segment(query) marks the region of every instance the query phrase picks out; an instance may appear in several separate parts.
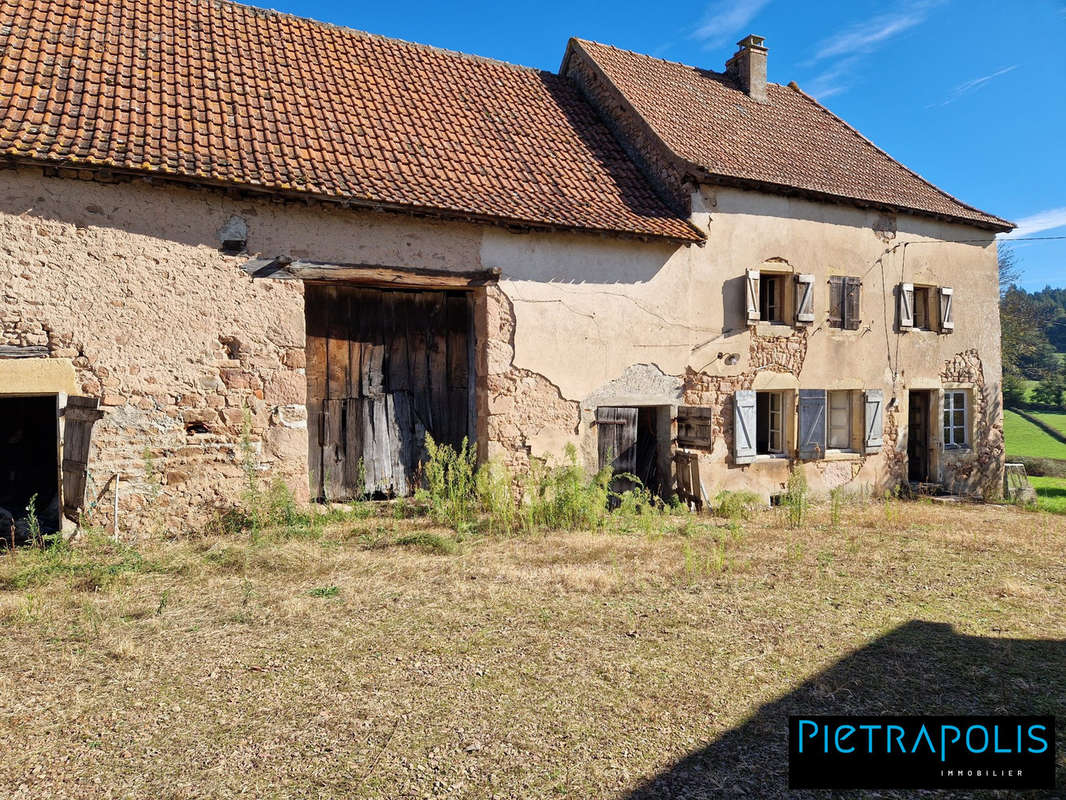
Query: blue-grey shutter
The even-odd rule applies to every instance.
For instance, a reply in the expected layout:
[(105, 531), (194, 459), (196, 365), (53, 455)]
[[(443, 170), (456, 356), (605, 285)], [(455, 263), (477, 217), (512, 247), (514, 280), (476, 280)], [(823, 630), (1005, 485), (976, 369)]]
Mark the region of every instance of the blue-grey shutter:
[(752, 390), (737, 390), (734, 394), (734, 464), (745, 464), (753, 462), (756, 454), (756, 393)]
[(883, 443), (883, 391), (879, 389), (870, 389), (865, 391), (864, 406), (864, 452), (869, 453), (879, 452)]
[(818, 459), (823, 457), (826, 449), (826, 409), (827, 397), (825, 389), (800, 389), (798, 409), (799, 441), (799, 456), (803, 459)]

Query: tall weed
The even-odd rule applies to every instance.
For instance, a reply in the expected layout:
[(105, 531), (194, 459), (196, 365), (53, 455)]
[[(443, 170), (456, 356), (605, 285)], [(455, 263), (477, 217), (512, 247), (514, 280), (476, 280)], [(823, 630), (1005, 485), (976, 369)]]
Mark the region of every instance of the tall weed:
[(802, 527), (806, 518), (810, 506), (809, 489), (804, 473), (799, 469), (793, 469), (790, 473), (786, 487), (786, 491), (782, 499), (782, 504), (786, 510), (786, 519), (788, 527), (794, 529)]
[(458, 529), (469, 527), (474, 521), (477, 511), (476, 453), (465, 437), (457, 449), (447, 444), (439, 444), (427, 433), (425, 443), (428, 460), (423, 466), (424, 485), (416, 493), (416, 499), (427, 504), (434, 521)]

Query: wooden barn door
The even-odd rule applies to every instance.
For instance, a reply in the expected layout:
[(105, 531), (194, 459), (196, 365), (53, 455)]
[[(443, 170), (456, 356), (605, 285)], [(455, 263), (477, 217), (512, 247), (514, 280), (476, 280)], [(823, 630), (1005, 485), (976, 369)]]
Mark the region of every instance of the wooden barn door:
[(321, 499), (339, 500), (371, 495), (408, 495), (414, 490), (427, 431), (439, 442), (459, 445), (465, 436), (472, 441), (475, 433), (472, 301), (468, 292), (411, 291), (306, 283), (309, 461), (312, 493)]

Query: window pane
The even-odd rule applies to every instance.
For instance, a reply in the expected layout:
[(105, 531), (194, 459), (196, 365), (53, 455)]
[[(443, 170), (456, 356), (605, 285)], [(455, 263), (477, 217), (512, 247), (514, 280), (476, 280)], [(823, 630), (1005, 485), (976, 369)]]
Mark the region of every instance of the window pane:
[(965, 422), (964, 415), (964, 410), (961, 408), (957, 408), (954, 413), (954, 425), (960, 428), (964, 427)]

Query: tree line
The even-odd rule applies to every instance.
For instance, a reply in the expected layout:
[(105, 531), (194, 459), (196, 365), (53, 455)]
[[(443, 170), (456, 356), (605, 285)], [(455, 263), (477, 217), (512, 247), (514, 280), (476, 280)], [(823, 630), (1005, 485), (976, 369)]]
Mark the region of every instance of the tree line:
[[(1000, 246), (999, 253), (1000, 307), (1002, 346), (1004, 403), (1009, 406), (1029, 403), (1047, 406), (1062, 407), (1066, 381), (1066, 365), (1062, 354), (1066, 353), (1066, 289), (1047, 287), (1037, 292), (1028, 292), (1017, 285), (1022, 272), (1014, 252), (1007, 246)], [(1038, 381), (1031, 393), (1026, 398), (1026, 381)]]

